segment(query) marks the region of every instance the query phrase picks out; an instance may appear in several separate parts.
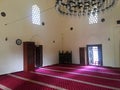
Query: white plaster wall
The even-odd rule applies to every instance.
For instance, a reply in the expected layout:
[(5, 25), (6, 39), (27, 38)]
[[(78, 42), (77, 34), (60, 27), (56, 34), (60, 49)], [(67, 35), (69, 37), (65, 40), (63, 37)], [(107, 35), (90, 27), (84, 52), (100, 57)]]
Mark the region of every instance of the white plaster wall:
[[(23, 47), (22, 45), (18, 46), (15, 42), (17, 38), (22, 39), (23, 43), (25, 41), (33, 41), (37, 44), (35, 45), (43, 45), (43, 65), (49, 65), (58, 63), (58, 52), (60, 48), (61, 50), (61, 29), (58, 27), (62, 27), (61, 19), (60, 18), (58, 13), (56, 13), (54, 6), (55, 1), (53, 0), (49, 0), (50, 1), (48, 4), (48, 0), (40, 0), (41, 1), (35, 0), (2, 0), (0, 1), (0, 5), (1, 11), (7, 12), (6, 13), (7, 17), (1, 17), (0, 15), (0, 74), (2, 74), (14, 72), (23, 70)], [(33, 25), (31, 19), (31, 9), (33, 4), (37, 4), (40, 7), (41, 11), (41, 22), (42, 20), (45, 24), (44, 26), (40, 25)], [(7, 36), (8, 40), (6, 42), (5, 39)], [(56, 20), (59, 18), (61, 20)], [(55, 41), (55, 43), (52, 42)], [(6, 24), (8, 25), (5, 25)]]
[[(118, 34), (117, 33), (117, 37), (114, 37), (114, 30), (118, 30), (119, 25), (116, 24), (116, 21), (120, 19), (120, 14), (119, 10), (120, 6), (120, 2), (118, 2), (116, 6), (117, 7), (114, 7), (110, 10), (106, 12), (102, 13), (104, 14), (99, 14), (98, 22), (97, 24), (89, 25), (88, 22), (88, 17), (83, 16), (79, 18), (80, 17), (73, 18), (75, 17), (68, 17), (67, 21), (68, 21), (63, 32), (64, 38), (64, 50), (71, 50), (73, 54), (73, 63), (78, 64), (80, 63), (79, 56), (79, 47), (86, 47), (87, 44), (102, 44), (103, 46), (103, 66), (109, 66), (116, 67), (120, 67), (120, 60), (119, 58), (120, 52), (118, 52), (119, 48), (118, 46), (119, 44), (115, 41), (118, 41), (118, 38), (116, 38), (120, 35)], [(102, 23), (100, 20), (102, 19), (100, 18), (105, 18), (105, 22)], [(71, 31), (70, 28), (70, 27), (72, 27), (75, 29)], [(110, 37), (110, 41), (108, 40)]]
[[(99, 20), (98, 24), (90, 25), (88, 23), (88, 19), (87, 17), (83, 17), (65, 16), (58, 13), (56, 11), (54, 7), (55, 0), (0, 0), (0, 12), (5, 11), (7, 16), (5, 17), (1, 17), (0, 15), (0, 74), (2, 74), (19, 71), (23, 70), (23, 49), (22, 45), (18, 46), (17, 44), (16, 46), (15, 40), (19, 38), (23, 41), (34, 41), (37, 45), (39, 44), (43, 45), (43, 62), (44, 66), (58, 63), (58, 51), (61, 50), (72, 50), (73, 56), (73, 63), (79, 64), (79, 47), (84, 47), (88, 44), (99, 44), (99, 43), (103, 45), (103, 62), (104, 66), (120, 66), (120, 64), (117, 64), (119, 61), (118, 57), (120, 56), (115, 53), (119, 52), (114, 50), (116, 50), (118, 46), (115, 46), (114, 42), (115, 38), (113, 32), (114, 30), (118, 29), (116, 26), (116, 20), (119, 19), (120, 14), (119, 11), (120, 6), (119, 1), (116, 8), (110, 10), (106, 13), (102, 14), (99, 15)], [(40, 7), (41, 11), (41, 19), (45, 24), (44, 26), (40, 25), (42, 26), (33, 25), (31, 21), (31, 8), (33, 4), (37, 4)], [(100, 23), (101, 18), (105, 18), (107, 20), (103, 23)], [(72, 27), (75, 29), (72, 31), (70, 31), (70, 27)], [(6, 42), (5, 39), (7, 36), (8, 40)], [(108, 38), (110, 38), (110, 41), (108, 41)], [(52, 42), (55, 41), (55, 43)], [(114, 58), (117, 57), (117, 59)]]

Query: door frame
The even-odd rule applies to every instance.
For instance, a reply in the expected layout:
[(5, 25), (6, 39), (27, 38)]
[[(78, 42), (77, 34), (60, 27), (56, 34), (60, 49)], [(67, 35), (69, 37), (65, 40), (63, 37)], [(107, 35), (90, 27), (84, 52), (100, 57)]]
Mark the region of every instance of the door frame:
[(90, 65), (89, 62), (88, 49), (88, 47), (92, 46), (96, 46), (101, 48), (101, 57), (100, 64), (96, 66), (103, 66), (103, 61), (102, 48), (102, 44), (89, 44), (91, 45), (86, 45), (87, 49), (86, 47), (87, 57), (87, 65)]
[(82, 66), (86, 65), (86, 59), (85, 61), (86, 57), (85, 55), (86, 51), (86, 48), (84, 47), (79, 47), (79, 55), (80, 65), (84, 65)]

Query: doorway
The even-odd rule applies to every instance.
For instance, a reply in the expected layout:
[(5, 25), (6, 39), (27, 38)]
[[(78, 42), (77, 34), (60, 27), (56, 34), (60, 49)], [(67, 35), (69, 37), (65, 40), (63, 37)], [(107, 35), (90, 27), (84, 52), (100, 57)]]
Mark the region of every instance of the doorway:
[(88, 65), (92, 65), (101, 66), (103, 65), (102, 50), (102, 44), (96, 44), (94, 45), (87, 45), (87, 55)]
[(38, 45), (37, 47), (36, 45), (36, 51), (35, 49), (36, 53), (35, 51), (36, 55), (35, 58), (36, 56), (35, 63), (35, 67), (38, 68), (43, 66), (43, 46), (42, 45)]
[(85, 56), (85, 52), (86, 48), (84, 47), (80, 47), (79, 50), (80, 63), (80, 65), (84, 65), (82, 66), (86, 65)]

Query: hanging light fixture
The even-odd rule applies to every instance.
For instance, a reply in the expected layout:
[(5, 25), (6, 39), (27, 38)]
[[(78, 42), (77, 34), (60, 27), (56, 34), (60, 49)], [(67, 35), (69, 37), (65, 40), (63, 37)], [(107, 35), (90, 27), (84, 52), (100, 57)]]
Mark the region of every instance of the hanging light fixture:
[(56, 0), (56, 2), (55, 6), (58, 12), (64, 15), (73, 15), (77, 16), (86, 15), (90, 15), (92, 11), (92, 14), (95, 14), (97, 11), (97, 13), (101, 12), (105, 12), (104, 11), (109, 9), (114, 6), (117, 0)]

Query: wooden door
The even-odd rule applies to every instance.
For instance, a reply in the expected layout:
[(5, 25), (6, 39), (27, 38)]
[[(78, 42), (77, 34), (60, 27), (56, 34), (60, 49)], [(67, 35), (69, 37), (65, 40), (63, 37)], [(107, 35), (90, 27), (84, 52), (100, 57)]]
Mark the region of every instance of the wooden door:
[(85, 47), (80, 47), (79, 50), (80, 61), (80, 65), (85, 65)]
[(23, 42), (23, 50), (24, 64), (24, 71), (33, 71), (35, 67), (35, 62), (34, 64), (35, 60), (35, 43), (33, 42)]
[(36, 47), (36, 62), (35, 60), (36, 65), (34, 66), (38, 67), (41, 67), (43, 64), (43, 46), (41, 45), (37, 46)]

